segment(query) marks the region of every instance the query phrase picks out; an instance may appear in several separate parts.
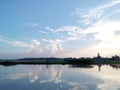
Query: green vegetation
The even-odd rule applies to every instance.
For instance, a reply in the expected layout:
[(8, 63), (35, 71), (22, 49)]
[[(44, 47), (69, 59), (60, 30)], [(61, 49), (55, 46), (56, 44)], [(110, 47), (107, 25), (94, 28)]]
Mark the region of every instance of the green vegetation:
[(7, 60), (0, 60), (0, 64), (3, 65), (7, 66), (11, 65), (24, 64), (63, 64), (78, 65), (89, 65), (98, 64), (96, 65), (101, 64), (120, 64), (120, 60), (115, 60), (107, 59), (103, 58), (105, 59), (99, 58), (87, 58), (81, 57), (83, 58), (25, 58), (21, 59)]

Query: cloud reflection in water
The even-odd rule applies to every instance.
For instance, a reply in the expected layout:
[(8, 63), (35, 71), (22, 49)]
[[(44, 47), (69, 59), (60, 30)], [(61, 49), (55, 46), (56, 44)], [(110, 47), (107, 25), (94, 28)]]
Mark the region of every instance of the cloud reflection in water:
[[(54, 89), (59, 90), (63, 89), (61, 90), (115, 90), (119, 89), (120, 83), (120, 79), (119, 81), (120, 75), (119, 69), (113, 69), (112, 67), (108, 66), (101, 66), (101, 70), (99, 73), (99, 67), (97, 66), (92, 67), (94, 68), (75, 67), (70, 67), (66, 65), (18, 65), (16, 66), (12, 66), (8, 67), (0, 66), (0, 87), (1, 89), (4, 82), (4, 85), (8, 85), (8, 88), (12, 88), (11, 87), (10, 85), (12, 84), (15, 86), (19, 85), (28, 86), (22, 90), (26, 90), (26, 88), (29, 88), (29, 90), (32, 90), (33, 87), (36, 87), (36, 89), (42, 88), (40, 89), (44, 90), (52, 90)], [(13, 87), (13, 89), (18, 89), (14, 87)], [(14, 84), (11, 82), (16, 82)], [(3, 89), (6, 90), (8, 90), (7, 89)]]

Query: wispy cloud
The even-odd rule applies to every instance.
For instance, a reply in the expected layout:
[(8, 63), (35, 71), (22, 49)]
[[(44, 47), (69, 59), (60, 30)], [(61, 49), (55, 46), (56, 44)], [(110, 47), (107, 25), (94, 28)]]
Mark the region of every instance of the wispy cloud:
[[(50, 28), (51, 27), (46, 27), (46, 29), (53, 33), (59, 33), (63, 32), (66, 34), (62, 37), (66, 38), (66, 40), (74, 40), (83, 39), (85, 40), (90, 38), (87, 38), (91, 35), (93, 40), (97, 39), (98, 40), (102, 40), (109, 39), (104, 37), (107, 35), (109, 37), (110, 40), (111, 35), (113, 35), (114, 30), (119, 30), (119, 22), (115, 22), (111, 20), (108, 17), (116, 13), (119, 13), (120, 11), (120, 10), (116, 9), (114, 11), (107, 13), (106, 14), (106, 10), (110, 9), (112, 7), (120, 4), (120, 0), (113, 0), (105, 4), (97, 6), (97, 7), (86, 10), (85, 11), (83, 10), (81, 11), (78, 7), (75, 12), (74, 14), (73, 12), (73, 15), (77, 15), (78, 16), (80, 21), (81, 21), (82, 25), (89, 25), (84, 28), (82, 28), (80, 24), (80, 26), (62, 26), (56, 29)], [(109, 33), (108, 31), (109, 29)], [(106, 25), (108, 26), (105, 26)]]
[[(83, 37), (85, 37), (86, 34), (84, 33), (84, 30), (80, 27), (79, 26), (63, 26), (56, 29), (53, 29), (53, 28), (48, 27), (46, 29), (49, 30), (50, 32), (54, 33), (54, 34), (59, 33), (60, 34), (60, 33), (65, 33), (65, 35), (62, 36), (67, 39), (66, 40), (77, 40), (77, 39), (82, 39)], [(67, 36), (66, 35), (67, 35)], [(65, 40), (65, 39), (64, 40)]]
[[(87, 54), (91, 55), (91, 56), (95, 55), (96, 52), (103, 52), (106, 56), (108, 52), (110, 54), (109, 50), (117, 52), (118, 49), (120, 45), (120, 33), (119, 35), (120, 29), (120, 21), (112, 19), (109, 17), (119, 13), (120, 13), (120, 11), (118, 7), (120, 4), (120, 0), (112, 0), (108, 2), (104, 4), (88, 9), (83, 10), (85, 9), (76, 8), (75, 12), (71, 15), (76, 16), (77, 16), (80, 23), (80, 25), (74, 26), (67, 25), (69, 26), (59, 26), (58, 28), (50, 27), (49, 26), (45, 27), (45, 32), (44, 30), (40, 30), (39, 33), (44, 34), (50, 34), (55, 35), (56, 38), (52, 39), (51, 40), (52, 36), (48, 39), (41, 39), (41, 41), (36, 39), (31, 39), (31, 41), (30, 42), (26, 42), (14, 40), (11, 40), (3, 38), (0, 37), (0, 41), (8, 44), (15, 47), (25, 47), (29, 49), (31, 56), (54, 56), (63, 55), (63, 54), (67, 56), (88, 56)], [(79, 46), (77, 50), (71, 50), (69, 53), (69, 50), (63, 48), (63, 41), (67, 48), (68, 47), (75, 47), (74, 41), (80, 42), (80, 47), (79, 49)], [(32, 27), (37, 27), (38, 25), (38, 23), (31, 22), (27, 22), (25, 25)], [(83, 46), (85, 46), (83, 42), (84, 41), (86, 41), (86, 47), (82, 49), (81, 48)], [(73, 44), (70, 46), (68, 43), (68, 42)], [(98, 40), (98, 43), (95, 42)], [(61, 52), (64, 52), (62, 55)], [(92, 46), (90, 45), (92, 42)], [(117, 10), (116, 8), (117, 5)]]
[(25, 24), (25, 25), (33, 27), (35, 27), (39, 25), (38, 23), (28, 22), (26, 23)]
[(30, 47), (30, 45), (24, 42), (18, 41), (14, 41), (10, 42), (8, 41), (12, 46), (23, 47)]
[(45, 29), (50, 31), (50, 32), (54, 33), (57, 32), (53, 29), (47, 26), (46, 28), (45, 26)]
[(12, 46), (19, 47), (30, 47), (29, 44), (28, 44), (24, 42), (11, 40), (3, 38), (0, 38), (0, 41), (8, 44)]
[[(68, 56), (74, 56), (79, 57), (79, 55), (84, 56), (93, 56), (97, 53), (95, 52), (100, 52), (104, 55), (106, 56), (113, 55), (114, 53), (118, 54), (120, 51), (119, 52), (120, 40), (120, 36), (119, 31), (120, 33), (120, 21), (103, 20), (101, 20), (97, 22), (93, 25), (83, 30), (83, 31), (85, 35), (85, 37), (82, 37), (84, 41), (85, 39), (88, 43), (88, 44), (93, 43), (92, 47), (91, 45), (87, 45), (87, 47), (85, 47), (85, 48), (74, 51), (74, 53), (68, 53), (67, 57)], [(88, 39), (89, 34), (92, 34), (93, 37), (91, 38), (92, 42), (88, 42), (89, 41), (89, 37)], [(77, 38), (81, 39), (77, 36), (75, 36), (75, 39), (73, 38), (74, 41)], [(96, 40), (100, 42), (96, 43), (95, 42)], [(113, 52), (110, 52), (111, 51)]]
[[(69, 40), (82, 40), (80, 39), (88, 41), (90, 36), (91, 34), (92, 36), (92, 38), (90, 38), (94, 42), (90, 42), (94, 44), (91, 46), (89, 45), (85, 48), (78, 50), (77, 49), (74, 53), (74, 49), (72, 53), (71, 52), (63, 53), (67, 56), (74, 56), (79, 57), (80, 54), (78, 53), (81, 53), (81, 56), (92, 56), (96, 54), (96, 52), (100, 52), (105, 55), (108, 56), (108, 55), (112, 55), (114, 51), (115, 54), (116, 53), (119, 53), (118, 49), (120, 45), (120, 37), (119, 33), (120, 29), (120, 21), (115, 21), (102, 19), (98, 21), (91, 26), (84, 29), (78, 28), (80, 27), (75, 28), (74, 26), (70, 26), (69, 29), (66, 25), (64, 28), (56, 29), (56, 32), (66, 32), (68, 36), (66, 37), (66, 34), (65, 34), (64, 38), (65, 36), (66, 38), (62, 41)], [(100, 41), (98, 42), (100, 43), (95, 44), (96, 40)], [(109, 51), (113, 51), (113, 52), (110, 53)], [(90, 51), (90, 52), (89, 54), (88, 52)], [(85, 53), (87, 52), (88, 53), (88, 54)]]
[[(77, 15), (82, 22), (80, 22), (84, 25), (89, 25), (84, 28), (83, 28), (80, 26), (62, 26), (56, 29), (50, 28), (51, 27), (46, 27), (46, 29), (55, 34), (58, 33), (60, 34), (65, 33), (63, 34), (64, 40), (62, 41), (66, 41), (73, 40), (73, 41), (78, 40), (81, 42), (81, 40), (86, 40), (87, 42), (90, 38), (91, 39), (93, 44), (92, 46), (89, 45), (85, 48), (76, 50), (75, 52), (73, 49), (73, 53), (68, 53), (70, 52), (64, 53), (67, 56), (74, 56), (79, 57), (80, 54), (78, 53), (81, 53), (81, 56), (88, 56), (92, 56), (96, 54), (96, 52), (100, 52), (107, 56), (116, 52), (117, 53), (119, 53), (118, 49), (120, 45), (120, 37), (119, 33), (120, 29), (120, 21), (115, 21), (108, 17), (111, 16), (117, 13), (120, 13), (120, 10), (118, 9), (113, 8), (113, 11), (109, 12), (109, 8), (110, 9), (115, 6), (118, 6), (120, 4), (120, 0), (113, 0), (103, 5), (100, 5), (94, 8), (89, 9), (84, 11), (85, 10), (82, 10), (83, 12), (78, 8), (76, 10), (74, 14), (72, 15)], [(98, 43), (94, 43), (97, 41), (99, 41)], [(110, 50), (114, 52), (109, 52)], [(89, 55), (87, 53), (90, 51)]]
[(43, 34), (47, 34), (47, 32), (43, 31), (38, 31)]
[[(105, 13), (106, 10), (116, 5), (120, 4), (120, 0), (112, 0), (112, 1), (106, 4), (101, 5), (94, 8), (93, 8), (86, 10), (81, 10), (80, 8), (76, 8), (76, 11), (71, 15), (74, 16), (75, 15), (79, 17), (80, 19), (78, 22), (82, 23), (86, 25), (91, 25), (97, 21), (98, 20), (105, 17), (105, 16), (109, 16), (108, 15), (104, 15), (108, 13)], [(119, 10), (115, 11), (117, 10), (113, 11), (109, 13), (108, 12), (109, 15), (112, 14), (114, 13), (112, 12), (117, 13), (118, 11)], [(82, 18), (82, 22), (81, 20)]]

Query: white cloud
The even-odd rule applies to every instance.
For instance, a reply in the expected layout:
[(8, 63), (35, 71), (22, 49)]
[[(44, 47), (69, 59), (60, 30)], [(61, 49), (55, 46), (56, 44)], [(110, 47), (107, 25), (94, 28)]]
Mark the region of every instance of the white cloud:
[(61, 45), (62, 42), (63, 41), (58, 39), (54, 40), (42, 39), (43, 41), (48, 42), (48, 45), (45, 47), (49, 50), (47, 51), (50, 51), (50, 54), (52, 51), (52, 54), (56, 54), (55, 53), (63, 51), (62, 44)]
[(117, 10), (107, 13), (106, 14), (106, 10), (116, 5), (120, 4), (120, 0), (112, 0), (111, 2), (98, 6), (97, 7), (86, 10), (81, 10), (80, 8), (76, 8), (76, 11), (71, 15), (74, 16), (75, 15), (79, 17), (80, 19), (78, 22), (82, 23), (86, 25), (90, 25), (95, 24), (93, 23), (100, 19), (107, 16), (107, 17), (115, 13), (116, 13), (120, 12)]
[(34, 27), (38, 26), (38, 23), (28, 22), (26, 23), (24, 24), (28, 26)]
[(33, 47), (36, 46), (34, 47), (40, 46), (40, 42), (38, 40), (34, 39), (30, 42), (32, 43), (32, 47)]
[(88, 27), (88, 28), (84, 30), (84, 32), (86, 35), (90, 33), (94, 33), (93, 36), (93, 38), (94, 36), (93, 41), (98, 40), (100, 41), (97, 43), (95, 43), (91, 46), (86, 46), (88, 47), (81, 49), (76, 50), (78, 51), (74, 51), (74, 53), (68, 53), (67, 57), (68, 56), (77, 56), (75, 57), (84, 56), (92, 56), (96, 55), (97, 52), (99, 52), (103, 54), (101, 55), (108, 56), (115, 54), (119, 54), (120, 53), (119, 49), (120, 43), (120, 35), (116, 35), (115, 32), (120, 30), (120, 21), (103, 20), (102, 20), (101, 20), (97, 22), (93, 25), (94, 26)]
[[(75, 14), (79, 16), (80, 20), (82, 19), (82, 24), (88, 24), (90, 25), (85, 27), (84, 29), (79, 26), (64, 26), (59, 28), (54, 31), (59, 32), (66, 32), (68, 36), (67, 37), (68, 40), (79, 40), (83, 39), (84, 40), (88, 40), (91, 33), (92, 35), (92, 39), (93, 41), (98, 40), (99, 42), (98, 44), (94, 43), (93, 46), (89, 46), (85, 48), (76, 50), (75, 52), (73, 49), (73, 53), (66, 53), (67, 56), (75, 56), (79, 57), (80, 55), (83, 56), (92, 56), (96, 54), (97, 52), (101, 52), (104, 56), (113, 55), (115, 53), (119, 53), (118, 49), (120, 45), (120, 38), (119, 34), (115, 34), (117, 33), (115, 32), (120, 30), (120, 21), (118, 21), (112, 20), (108, 17), (116, 13), (119, 13), (120, 11), (120, 10), (116, 9), (111, 12), (110, 12), (106, 14), (106, 10), (110, 9), (112, 7), (120, 4), (120, 0), (114, 0), (106, 4), (102, 5), (99, 6), (91, 9), (89, 9), (86, 11), (81, 12), (79, 8), (77, 8), (75, 13), (72, 15), (76, 15)], [(54, 30), (53, 28), (52, 30)], [(91, 43), (93, 43), (92, 41)]]
[(47, 34), (47, 32), (43, 31), (38, 31), (43, 34)]
[(80, 27), (78, 26), (62, 26), (62, 27), (55, 29), (48, 27), (44, 28), (54, 33), (63, 32), (69, 31), (74, 32), (80, 30)]
[(47, 26), (46, 28), (45, 26), (45, 29), (51, 31), (49, 32), (55, 33), (55, 30)]
[[(65, 35), (61, 35), (66, 39), (63, 40), (67, 39), (65, 40), (72, 40), (83, 39), (81, 38), (85, 37), (86, 34), (85, 34), (83, 29), (81, 27), (77, 26), (62, 26), (62, 27), (55, 29), (48, 27), (47, 26), (47, 30), (49, 30), (51, 32), (56, 34), (57, 33), (61, 34), (59, 33), (65, 33)], [(67, 35), (67, 36), (66, 37), (66, 35)]]
[[(31, 40), (31, 42), (29, 43), (18, 41), (7, 40), (5, 39), (0, 38), (0, 41), (9, 44), (7, 45), (11, 45), (13, 47), (17, 47), (15, 48), (19, 47), (24, 48), (22, 47), (27, 48), (24, 50), (27, 50), (25, 56), (26, 54), (25, 58), (26, 56), (35, 57), (42, 57), (40, 56), (45, 57), (47, 56), (48, 57), (54, 56), (53, 57), (62, 55), (59, 53), (62, 53), (64, 50), (62, 46), (62, 40), (56, 39), (55, 40), (43, 39), (42, 41), (46, 43), (44, 44), (39, 41), (35, 39)], [(23, 52), (22, 50), (23, 54), (25, 51)], [(20, 52), (22, 51), (17, 51)]]
[(63, 49), (61, 44), (61, 40), (54, 40), (56, 41), (50, 40), (51, 51), (54, 53), (57, 51), (62, 51)]
[[(96, 55), (97, 52), (99, 52), (103, 54), (105, 56), (107, 56), (112, 55), (116, 53), (117, 54), (119, 53), (120, 39), (120, 35), (118, 34), (116, 36), (116, 32), (117, 30), (117, 34), (119, 30), (120, 32), (120, 21), (115, 21), (107, 19), (103, 19), (99, 20), (91, 26), (88, 27), (84, 29), (79, 28), (81, 27), (71, 26), (63, 26), (62, 28), (58, 29), (56, 29), (56, 33), (57, 31), (60, 32), (66, 32), (68, 35), (66, 39), (64, 39), (64, 41), (67, 40), (78, 40), (76, 39), (82, 40), (80, 39), (88, 41), (89, 39), (88, 37), (90, 33), (93, 36), (92, 39), (94, 41), (90, 42), (94, 44), (93, 45), (89, 45), (86, 47), (82, 49), (79, 49), (75, 51), (75, 50), (69, 52), (65, 52), (64, 55), (67, 56), (75, 57), (86, 56), (92, 56)], [(100, 42), (97, 43), (94, 43), (96, 40)], [(56, 50), (55, 48), (52, 50)], [(53, 44), (55, 45), (57, 44)], [(55, 47), (57, 46), (53, 46)]]
[(64, 49), (63, 50), (62, 43), (61, 45), (62, 40), (56, 39), (57, 40), (53, 40), (41, 39), (43, 40), (41, 41), (45, 43), (42, 43), (41, 42), (35, 39), (31, 40), (31, 43), (29, 43), (30, 48), (29, 46), (28, 50), (29, 48), (29, 55), (32, 57), (54, 57), (61, 56), (60, 52), (61, 53), (62, 53)]
[[(97, 52), (101, 52), (105, 54), (106, 55), (111, 54), (113, 54), (108, 51), (112, 51), (117, 53), (120, 51), (117, 51), (120, 45), (120, 37), (118, 33), (118, 32), (120, 29), (120, 21), (114, 21), (109, 18), (109, 16), (120, 12), (120, 10), (118, 9), (116, 9), (108, 13), (105, 12), (112, 7), (120, 4), (120, 0), (113, 0), (103, 5), (98, 6), (87, 10), (83, 10), (81, 11), (78, 7), (73, 15), (77, 15), (78, 16), (80, 21), (83, 21), (80, 23), (87, 26), (83, 28), (81, 26), (62, 26), (58, 28), (45, 27), (45, 29), (48, 31), (38, 31), (45, 34), (51, 32), (55, 35), (61, 39), (53, 39), (55, 40), (47, 39), (42, 39), (43, 42), (45, 42), (45, 44), (35, 39), (31, 40), (31, 42), (29, 43), (18, 41), (12, 41), (0, 38), (0, 41), (3, 42), (7, 43), (13, 46), (20, 47), (25, 47), (29, 48), (31, 52), (30, 53), (37, 56), (55, 56), (59, 55), (68, 56), (77, 56), (77, 57), (81, 55), (82, 56), (92, 56), (96, 54)], [(92, 42), (88, 42), (87, 44), (88, 44), (86, 48), (81, 49), (73, 50), (69, 52), (69, 50), (64, 50), (62, 46), (62, 42), (64, 42), (67, 44), (66, 42), (68, 41), (72, 41), (70, 42), (77, 40), (81, 42), (81, 46), (80, 47), (82, 46), (82, 40), (89, 40), (90, 34), (92, 38), (90, 38)], [(34, 27), (38, 26), (38, 23), (29, 23), (29, 22), (25, 24), (32, 27)], [(99, 42), (98, 44), (94, 43), (97, 39)], [(93, 46), (90, 46), (91, 43), (93, 43)], [(59, 54), (62, 52), (64, 52), (63, 54)], [(62, 36), (61, 38), (60, 36), (61, 34)], [(72, 46), (70, 47), (74, 47), (76, 46)], [(58, 34), (59, 32), (59, 35)]]
[(42, 53), (43, 51), (43, 49), (39, 41), (35, 39), (34, 38), (31, 42), (31, 53), (37, 54), (38, 55)]
[(14, 41), (2, 38), (0, 38), (0, 41), (6, 43), (7, 43), (12, 46), (19, 47), (30, 47), (30, 45), (24, 42), (18, 41)]
[(113, 21), (108, 18), (107, 17), (115, 13), (119, 13), (120, 11), (119, 9), (118, 11), (118, 9), (108, 13), (109, 14), (105, 15), (106, 14), (105, 10), (110, 8), (116, 5), (119, 5), (120, 4), (120, 0), (113, 0), (105, 4), (97, 6), (97, 7), (89, 9), (86, 12), (86, 10), (82, 12), (81, 12), (79, 8), (77, 8), (75, 13), (72, 14), (74, 15), (78, 15), (80, 17), (80, 21), (82, 18), (83, 22), (81, 23), (86, 24), (90, 24), (90, 26), (88, 26), (85, 28), (84, 29), (79, 26), (63, 26), (56, 29), (55, 29), (48, 27), (44, 28), (46, 29), (53, 33), (59, 33), (63, 32), (65, 33), (64, 37), (68, 39), (66, 40), (73, 40), (82, 39), (86, 39), (90, 35), (88, 34), (93, 34), (93, 39), (104, 40), (105, 42), (105, 38), (107, 40), (111, 40), (112, 37), (112, 40), (114, 36), (113, 35), (114, 30), (118, 30), (120, 29), (119, 26), (119, 20), (118, 22), (114, 21)]
[(3, 42), (7, 42), (5, 39), (1, 38), (0, 37), (0, 41)]
[(30, 45), (24, 42), (18, 41), (11, 41), (13, 42), (9, 42), (12, 46), (21, 47), (30, 47)]
[[(111, 55), (115, 54), (114, 53), (118, 54), (119, 53), (118, 49), (120, 45), (120, 34), (119, 36), (118, 31), (120, 31), (120, 21), (115, 21), (108, 19), (104, 19), (106, 18), (102, 19), (101, 19), (97, 21), (92, 25), (86, 28), (82, 29), (81, 27), (77, 26), (63, 26), (57, 29), (52, 29), (52, 32), (57, 33), (65, 32), (64, 38), (65, 37), (63, 41), (75, 40), (79, 40), (88, 41), (91, 34), (92, 36), (93, 37), (89, 39), (93, 39), (91, 40), (93, 41), (89, 43), (93, 43), (93, 46), (89, 45), (85, 48), (83, 49), (79, 49), (75, 51), (75, 50), (68, 52), (63, 53), (67, 56), (74, 56), (79, 57), (80, 55), (83, 56), (91, 56), (96, 55), (97, 52), (101, 52), (102, 54), (106, 56)], [(55, 47), (57, 47), (57, 45), (56, 44), (52, 44), (52, 45), (56, 45), (56, 46), (52, 46), (55, 48), (51, 49), (53, 50), (53, 52), (58, 50)], [(98, 43), (94, 43), (95, 41), (99, 41)], [(48, 41), (51, 43), (52, 43), (52, 41)], [(113, 52), (110, 52), (111, 51)], [(91, 53), (88, 53), (89, 52)]]
[(104, 41), (112, 41), (119, 38), (117, 35), (116, 37), (114, 33), (116, 30), (120, 30), (120, 21), (116, 21), (106, 20), (102, 19), (104, 20), (101, 19), (101, 20), (95, 23), (94, 24), (93, 26), (89, 27), (85, 30), (84, 30), (86, 34), (89, 33), (97, 33), (93, 36), (95, 36), (95, 40), (96, 39)]

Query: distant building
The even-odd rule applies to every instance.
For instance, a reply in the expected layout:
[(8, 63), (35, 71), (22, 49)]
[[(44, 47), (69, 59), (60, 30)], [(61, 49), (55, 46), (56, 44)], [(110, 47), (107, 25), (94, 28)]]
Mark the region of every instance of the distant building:
[(112, 59), (113, 60), (120, 60), (120, 57), (118, 55), (112, 56), (111, 60)]

